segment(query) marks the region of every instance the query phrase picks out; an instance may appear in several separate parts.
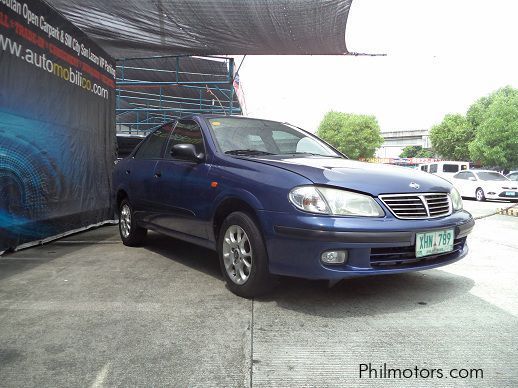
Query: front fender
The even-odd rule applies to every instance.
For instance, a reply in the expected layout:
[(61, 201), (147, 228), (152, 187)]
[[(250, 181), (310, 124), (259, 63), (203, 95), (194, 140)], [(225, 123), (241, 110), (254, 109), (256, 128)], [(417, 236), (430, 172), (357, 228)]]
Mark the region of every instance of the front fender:
[(223, 202), (229, 199), (235, 199), (243, 201), (255, 210), (263, 210), (264, 207), (260, 200), (253, 194), (249, 191), (239, 188), (234, 188), (220, 193), (215, 197), (211, 213), (213, 217), (217, 209)]

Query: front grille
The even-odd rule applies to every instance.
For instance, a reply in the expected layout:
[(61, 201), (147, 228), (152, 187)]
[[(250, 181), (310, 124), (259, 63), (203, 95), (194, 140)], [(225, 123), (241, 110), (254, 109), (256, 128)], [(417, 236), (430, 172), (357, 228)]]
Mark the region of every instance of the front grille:
[(451, 214), (451, 203), (449, 194), (445, 193), (421, 193), (419, 194), (403, 194), (383, 195), (379, 197), (382, 201), (397, 218), (404, 219), (421, 219), (441, 217)]
[(415, 246), (382, 248), (371, 248), (370, 263), (371, 267), (376, 268), (403, 268), (409, 266), (418, 266), (424, 264), (430, 264), (435, 261), (439, 261), (450, 257), (459, 253), (464, 247), (466, 241), (466, 237), (454, 239), (454, 244), (453, 251), (419, 258), (416, 258), (415, 253)]

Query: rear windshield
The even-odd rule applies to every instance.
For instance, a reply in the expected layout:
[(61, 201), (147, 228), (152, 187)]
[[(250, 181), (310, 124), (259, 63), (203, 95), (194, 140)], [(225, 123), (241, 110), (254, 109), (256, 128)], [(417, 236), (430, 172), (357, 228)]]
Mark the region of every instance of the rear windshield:
[(480, 180), (487, 181), (506, 181), (509, 179), (497, 172), (478, 172), (477, 174)]
[(443, 167), (443, 172), (450, 173), (455, 173), (459, 171), (459, 168), (460, 166), (456, 164), (444, 164)]

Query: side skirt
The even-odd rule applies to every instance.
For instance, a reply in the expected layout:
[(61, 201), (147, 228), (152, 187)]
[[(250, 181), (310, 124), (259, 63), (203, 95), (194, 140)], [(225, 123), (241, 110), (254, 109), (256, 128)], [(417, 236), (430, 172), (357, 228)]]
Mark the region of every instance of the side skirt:
[(139, 224), (143, 227), (150, 230), (178, 239), (184, 241), (210, 249), (214, 251), (218, 250), (216, 242), (179, 232), (160, 227), (154, 224), (151, 224), (140, 221)]

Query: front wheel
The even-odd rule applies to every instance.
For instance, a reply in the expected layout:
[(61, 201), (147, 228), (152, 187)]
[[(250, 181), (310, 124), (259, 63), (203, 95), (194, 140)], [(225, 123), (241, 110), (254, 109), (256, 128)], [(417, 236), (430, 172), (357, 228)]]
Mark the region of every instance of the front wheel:
[(484, 192), (482, 188), (477, 188), (476, 193), (476, 200), (482, 202), (480, 201), (485, 201), (485, 196)]
[(269, 273), (267, 253), (261, 232), (255, 222), (248, 214), (241, 212), (234, 212), (229, 215), (222, 224), (219, 235), (218, 244), (218, 251), (221, 269), (226, 281), (228, 287), (232, 292), (241, 297), (250, 298), (264, 294), (272, 289), (274, 285), (274, 277)]
[(133, 215), (133, 211), (131, 206), (128, 200), (124, 199), (120, 204), (119, 213), (119, 230), (122, 241), (124, 245), (131, 246), (137, 246), (141, 244), (145, 238), (147, 234), (147, 229), (138, 226)]

